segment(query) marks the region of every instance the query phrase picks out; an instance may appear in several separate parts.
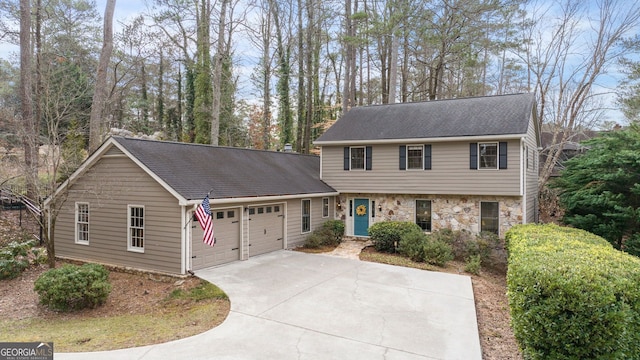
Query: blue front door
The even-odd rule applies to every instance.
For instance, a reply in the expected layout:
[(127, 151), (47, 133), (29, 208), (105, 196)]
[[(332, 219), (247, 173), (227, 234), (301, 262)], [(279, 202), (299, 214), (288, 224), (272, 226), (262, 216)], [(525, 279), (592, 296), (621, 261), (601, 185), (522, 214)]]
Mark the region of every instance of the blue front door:
[(354, 222), (354, 236), (368, 236), (369, 218), (369, 199), (354, 199), (354, 208), (353, 212)]

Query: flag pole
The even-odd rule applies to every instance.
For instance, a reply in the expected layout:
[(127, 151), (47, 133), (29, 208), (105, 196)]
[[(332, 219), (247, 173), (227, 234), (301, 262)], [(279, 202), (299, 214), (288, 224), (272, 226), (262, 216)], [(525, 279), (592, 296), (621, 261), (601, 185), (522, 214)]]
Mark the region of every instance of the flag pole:
[[(189, 219), (183, 228), (184, 231), (188, 225), (193, 221), (193, 215), (189, 217)], [(214, 189), (212, 187), (207, 194), (206, 196), (210, 198), (210, 194), (212, 193)], [(197, 208), (198, 205), (195, 205), (194, 211), (196, 207)]]

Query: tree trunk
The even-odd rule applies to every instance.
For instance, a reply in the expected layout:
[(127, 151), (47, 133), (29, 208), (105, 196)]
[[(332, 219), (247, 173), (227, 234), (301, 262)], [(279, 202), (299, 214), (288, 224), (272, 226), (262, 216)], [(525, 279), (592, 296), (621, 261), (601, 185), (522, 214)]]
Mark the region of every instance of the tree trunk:
[(304, 54), (304, 33), (302, 16), (303, 16), (303, 0), (298, 0), (297, 4), (298, 30), (298, 101), (297, 105), (298, 113), (298, 119), (296, 139), (296, 151), (300, 153), (303, 147), (303, 131), (306, 117), (305, 114), (305, 96), (304, 57), (302, 54)]
[(91, 107), (89, 141), (89, 152), (95, 151), (101, 143), (103, 122), (102, 117), (108, 95), (107, 88), (107, 71), (113, 47), (113, 18), (116, 0), (107, 0), (105, 9), (103, 33), (103, 43), (96, 74), (96, 83)]
[(38, 159), (37, 140), (38, 138), (36, 122), (33, 113), (32, 88), (32, 63), (31, 40), (31, 5), (30, 0), (20, 0), (20, 91), (21, 105), (23, 145), (25, 156), (25, 174), (27, 190), (27, 196), (32, 199), (37, 198), (37, 177)]
[(226, 50), (224, 37), (226, 22), (226, 11), (230, 0), (222, 0), (218, 28), (217, 52), (214, 61), (214, 67), (213, 80), (214, 84), (213, 93), (212, 114), (211, 133), (211, 145), (218, 145), (220, 122), (221, 107), (222, 79), (222, 67), (224, 59), (227, 55), (225, 51)]

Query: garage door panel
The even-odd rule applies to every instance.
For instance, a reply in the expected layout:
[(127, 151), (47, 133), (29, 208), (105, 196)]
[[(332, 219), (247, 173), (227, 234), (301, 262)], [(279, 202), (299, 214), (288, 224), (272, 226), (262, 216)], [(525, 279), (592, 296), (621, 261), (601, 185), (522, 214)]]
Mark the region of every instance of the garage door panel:
[(281, 204), (277, 205), (273, 205), (250, 208), (249, 217), (249, 240), (250, 244), (249, 251), (250, 256), (258, 255), (282, 249), (284, 248), (284, 206)]
[(194, 222), (192, 229), (192, 269), (195, 270), (231, 262), (240, 259), (240, 211), (237, 209), (225, 209), (221, 210), (212, 210), (214, 232), (214, 236), (216, 240), (215, 246), (212, 247), (202, 242), (203, 232), (198, 222)]

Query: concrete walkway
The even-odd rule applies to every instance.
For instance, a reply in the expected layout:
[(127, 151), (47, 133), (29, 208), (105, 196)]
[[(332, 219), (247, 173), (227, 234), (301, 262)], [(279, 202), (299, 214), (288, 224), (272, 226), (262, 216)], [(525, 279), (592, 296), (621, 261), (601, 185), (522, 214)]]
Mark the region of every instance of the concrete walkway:
[(106, 352), (55, 354), (57, 359), (326, 359), (481, 359), (481, 353), (470, 277), (443, 273), (431, 272), (347, 259), (337, 256), (308, 254), (290, 251), (279, 251), (226, 265), (199, 271), (197, 275), (219, 286), (230, 296), (231, 312), (223, 324), (202, 334), (168, 343)]

